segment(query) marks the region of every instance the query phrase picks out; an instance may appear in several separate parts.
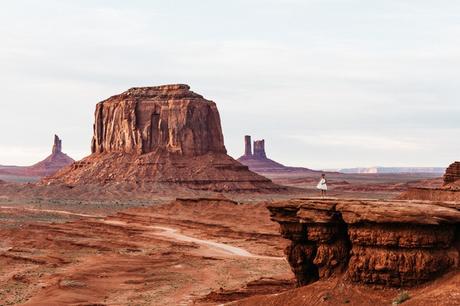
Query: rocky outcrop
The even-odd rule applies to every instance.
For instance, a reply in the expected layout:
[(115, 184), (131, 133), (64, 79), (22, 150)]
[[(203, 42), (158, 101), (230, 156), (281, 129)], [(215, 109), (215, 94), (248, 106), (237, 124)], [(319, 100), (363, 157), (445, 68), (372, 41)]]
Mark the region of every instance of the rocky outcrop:
[(163, 86), (140, 88), (133, 88), (119, 95), (114, 96), (96, 105), (94, 132), (92, 144), (92, 153), (133, 153), (142, 154), (161, 150), (181, 155), (198, 156), (211, 152), (218, 153), (227, 153), (224, 144), (219, 115), (216, 104), (189, 90), (189, 85), (168, 85)]
[(252, 156), (252, 149), (251, 140), (251, 136), (247, 135), (245, 137), (245, 151), (244, 156), (248, 156), (246, 157)]
[(47, 176), (52, 175), (61, 169), (72, 164), (75, 161), (66, 154), (62, 152), (62, 140), (56, 135), (54, 135), (54, 141), (52, 149), (52, 154), (42, 161), (29, 167), (28, 168), (28, 172), (37, 174), (40, 176)]
[(64, 183), (69, 185), (90, 184), (116, 184), (126, 182), (141, 184), (163, 183), (181, 185), (192, 188), (221, 191), (240, 190), (256, 191), (261, 190), (281, 190), (280, 186), (275, 185), (268, 179), (252, 172), (226, 154), (218, 110), (216, 104), (191, 91), (189, 86), (179, 84), (152, 87), (134, 88), (96, 104), (94, 131), (91, 147), (92, 154), (51, 178), (44, 181), (45, 184)]
[(460, 162), (457, 161), (453, 163), (446, 169), (446, 171), (444, 175), (444, 185), (448, 185), (448, 184), (456, 182), (456, 181), (460, 180)]
[(257, 158), (262, 159), (267, 158), (265, 151), (265, 141), (263, 138), (262, 140), (258, 140), (254, 141), (254, 157)]
[(56, 135), (54, 135), (54, 143), (52, 149), (52, 155), (56, 155), (57, 154), (62, 153), (62, 140)]
[(436, 185), (427, 187), (425, 186), (420, 186), (408, 188), (405, 192), (398, 196), (398, 199), (411, 200), (419, 200), (442, 201), (460, 201), (460, 162), (454, 162), (446, 169), (443, 178), (443, 182)]
[(279, 223), (281, 235), (285, 238), (291, 240), (291, 244), (286, 250), (286, 256), (296, 276), (299, 285), (305, 285), (317, 280), (345, 273), (346, 277), (353, 282), (400, 287), (414, 285), (431, 280), (450, 270), (458, 268), (460, 257), (460, 205), (452, 203), (436, 203), (409, 201), (397, 201), (318, 199), (297, 199), (268, 204), (272, 220)]
[(8, 167), (0, 170), (0, 174), (16, 176), (33, 177), (44, 177), (49, 176), (54, 174), (61, 169), (71, 164), (75, 161), (66, 154), (62, 152), (62, 140), (56, 135), (54, 135), (54, 141), (52, 149), (52, 153), (48, 157), (41, 161), (31, 166), (21, 167)]

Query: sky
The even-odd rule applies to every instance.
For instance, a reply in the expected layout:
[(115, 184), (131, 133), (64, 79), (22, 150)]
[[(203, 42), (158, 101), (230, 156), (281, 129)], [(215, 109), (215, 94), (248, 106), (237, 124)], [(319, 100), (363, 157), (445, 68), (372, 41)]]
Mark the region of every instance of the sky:
[(0, 1), (0, 164), (30, 165), (49, 155), (55, 132), (63, 139), (63, 151), (77, 160), (89, 154), (95, 103), (133, 87), (180, 83), (190, 84), (192, 90), (217, 103), (220, 112), (226, 146), (230, 155), (236, 158), (243, 154), (243, 135), (250, 134), (255, 139), (265, 139), (267, 155), (278, 162), (317, 169), (365, 166), (445, 166), (460, 158), (460, 1), (450, 0), (212, 0), (114, 1), (93, 0)]

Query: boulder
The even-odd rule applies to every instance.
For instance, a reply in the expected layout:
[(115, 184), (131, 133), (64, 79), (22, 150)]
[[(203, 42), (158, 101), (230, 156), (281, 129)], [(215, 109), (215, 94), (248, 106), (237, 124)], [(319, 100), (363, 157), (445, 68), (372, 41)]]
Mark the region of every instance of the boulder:
[(446, 171), (444, 175), (444, 185), (448, 185), (448, 184), (456, 182), (456, 181), (460, 180), (460, 162), (457, 161), (453, 163), (446, 169)]

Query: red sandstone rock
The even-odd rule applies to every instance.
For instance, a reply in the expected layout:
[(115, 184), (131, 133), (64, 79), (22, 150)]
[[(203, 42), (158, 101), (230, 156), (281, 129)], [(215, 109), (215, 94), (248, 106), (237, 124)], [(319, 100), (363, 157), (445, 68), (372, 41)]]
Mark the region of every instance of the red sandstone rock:
[(181, 185), (192, 188), (220, 191), (243, 190), (253, 191), (266, 190), (276, 191), (283, 188), (274, 184), (268, 179), (252, 172), (226, 154), (218, 111), (215, 103), (191, 91), (187, 85), (167, 85), (154, 87), (134, 88), (101, 102), (96, 106), (92, 154), (51, 178), (44, 181), (45, 184), (64, 183), (72, 186), (82, 184), (117, 184), (127, 182), (139, 184), (155, 184), (160, 183)]
[(188, 85), (166, 85), (157, 87), (133, 88), (119, 95), (114, 96), (96, 105), (94, 132), (92, 144), (92, 153), (147, 153), (161, 150), (182, 155), (197, 156), (211, 152), (218, 153), (226, 153), (221, 128), (219, 114), (215, 103), (204, 99), (202, 96), (190, 91)]
[(280, 224), (280, 231), (282, 236), (292, 241), (291, 245), (286, 251), (288, 259), (300, 285), (305, 285), (320, 278), (324, 278), (345, 271), (351, 281), (392, 286), (409, 286), (430, 280), (447, 271), (458, 268), (460, 256), (458, 229), (460, 224), (460, 205), (456, 203), (447, 203), (412, 201), (345, 200), (331, 199), (325, 200), (313, 199), (297, 199), (277, 202), (268, 206), (272, 219)]
[(457, 161), (457, 162), (452, 163), (446, 170), (444, 177), (444, 185), (445, 185), (456, 182), (456, 181), (460, 180), (460, 162)]
[(251, 140), (251, 136), (247, 135), (245, 137), (245, 151), (244, 156), (252, 156), (252, 151)]
[(262, 158), (262, 159), (267, 157), (265, 151), (265, 140), (261, 139), (263, 140), (258, 140), (254, 141), (254, 157), (258, 158)]

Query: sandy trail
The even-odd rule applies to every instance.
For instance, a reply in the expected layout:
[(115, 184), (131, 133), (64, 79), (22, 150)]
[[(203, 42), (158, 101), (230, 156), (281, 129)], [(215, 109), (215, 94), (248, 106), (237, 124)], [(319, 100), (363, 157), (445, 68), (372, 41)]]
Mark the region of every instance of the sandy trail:
[[(214, 251), (212, 255), (219, 255), (221, 254), (235, 256), (261, 259), (282, 260), (286, 259), (283, 257), (279, 257), (265, 256), (253, 254), (244, 249), (226, 244), (213, 241), (196, 238), (179, 233), (177, 229), (160, 226), (146, 226), (137, 224), (134, 226), (154, 230), (153, 234), (171, 239), (172, 240), (195, 243), (205, 246)], [(104, 216), (78, 213), (60, 210), (56, 210), (31, 208), (4, 206), (0, 206), (0, 209), (15, 210), (22, 210), (36, 212), (42, 212), (91, 218), (104, 218)], [(104, 219), (102, 222), (109, 224), (129, 226), (132, 225), (124, 221), (112, 220), (108, 220)]]
[[(162, 236), (176, 241), (189, 242), (195, 243), (207, 247), (211, 251), (206, 255), (226, 255), (260, 259), (281, 260), (287, 260), (283, 257), (279, 257), (265, 256), (253, 254), (242, 248), (237, 247), (230, 245), (209, 240), (201, 239), (189, 236), (179, 233), (177, 229), (161, 226), (147, 226), (137, 224), (134, 226), (149, 229), (154, 230), (153, 234), (158, 236)], [(126, 222), (117, 220), (103, 220), (103, 222), (108, 224), (129, 226), (131, 224)]]
[(102, 218), (105, 216), (95, 215), (83, 214), (60, 210), (41, 209), (33, 208), (17, 207), (7, 206), (0, 206), (0, 209), (11, 210), (22, 210), (34, 212), (41, 212), (57, 214), (63, 215), (76, 216), (90, 218)]
[[(108, 217), (104, 212), (76, 210), (72, 207), (36, 206), (23, 204), (13, 205), (1, 203), (0, 208), (0, 217), (13, 222), (20, 221), (26, 225), (19, 230), (6, 226), (4, 231), (0, 231), (2, 251), (0, 255), (0, 300), (15, 304), (22, 302), (32, 305), (104, 304), (109, 305), (165, 305), (216, 304), (224, 302), (221, 296), (214, 297), (222, 288), (233, 297), (239, 298), (262, 292), (272, 293), (277, 287), (260, 279), (288, 279), (292, 277), (289, 266), (281, 255), (280, 249), (275, 244), (279, 241), (264, 205), (248, 206), (223, 205), (218, 203), (167, 204), (149, 207), (138, 207), (121, 211), (113, 210)], [(247, 216), (248, 207), (252, 209), (253, 215)], [(264, 243), (255, 242), (255, 237), (260, 237)], [(212, 299), (200, 301), (211, 293)], [(86, 209), (91, 207), (79, 207), (75, 209)], [(245, 285), (255, 283), (246, 289)]]

